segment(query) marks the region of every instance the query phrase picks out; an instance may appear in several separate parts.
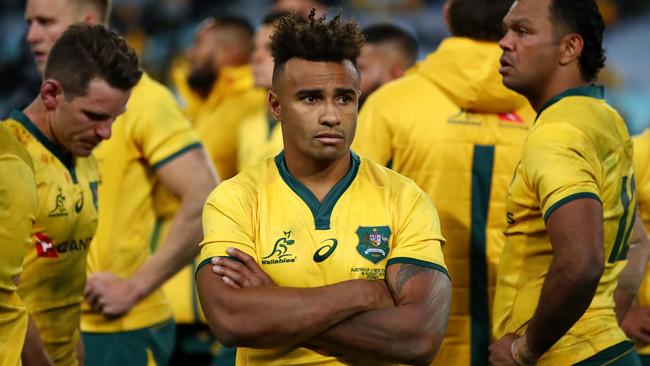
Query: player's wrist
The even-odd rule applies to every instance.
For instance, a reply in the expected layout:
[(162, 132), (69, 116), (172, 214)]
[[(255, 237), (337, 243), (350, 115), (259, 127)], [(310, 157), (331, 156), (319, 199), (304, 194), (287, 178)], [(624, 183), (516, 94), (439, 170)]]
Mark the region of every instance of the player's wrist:
[(141, 282), (136, 280), (133, 278), (128, 278), (127, 281), (129, 289), (130, 289), (131, 299), (130, 299), (133, 304), (137, 303), (147, 296), (147, 290), (143, 287)]
[(531, 351), (528, 345), (526, 334), (524, 334), (518, 338), (514, 340), (511, 346), (511, 353), (512, 357), (518, 365), (527, 366), (531, 366), (536, 364), (539, 359), (542, 355)]

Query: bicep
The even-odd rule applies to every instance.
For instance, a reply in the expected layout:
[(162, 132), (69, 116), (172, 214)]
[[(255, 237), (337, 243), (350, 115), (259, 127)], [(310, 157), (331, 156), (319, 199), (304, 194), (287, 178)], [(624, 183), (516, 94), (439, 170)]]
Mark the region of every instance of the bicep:
[(441, 271), (416, 264), (399, 263), (388, 266), (386, 274), (386, 281), (397, 306), (412, 304), (422, 306), (428, 308), (436, 304), (436, 306), (449, 302), (451, 295), (451, 288), (450, 281), (447, 275)]
[(554, 210), (547, 219), (546, 224), (549, 237), (555, 256), (577, 261), (582, 258), (599, 263), (603, 263), (603, 214), (601, 201), (590, 198), (581, 198), (569, 202)]

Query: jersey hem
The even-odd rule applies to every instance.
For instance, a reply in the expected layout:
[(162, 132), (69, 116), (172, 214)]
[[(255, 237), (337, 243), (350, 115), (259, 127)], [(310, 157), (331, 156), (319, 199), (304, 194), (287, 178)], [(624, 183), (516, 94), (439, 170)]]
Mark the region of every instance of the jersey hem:
[(582, 192), (580, 193), (572, 194), (560, 200), (555, 203), (548, 209), (544, 215), (544, 222), (546, 222), (553, 212), (562, 206), (574, 200), (588, 198), (594, 199), (602, 203), (602, 202), (599, 196), (593, 193), (589, 192)]

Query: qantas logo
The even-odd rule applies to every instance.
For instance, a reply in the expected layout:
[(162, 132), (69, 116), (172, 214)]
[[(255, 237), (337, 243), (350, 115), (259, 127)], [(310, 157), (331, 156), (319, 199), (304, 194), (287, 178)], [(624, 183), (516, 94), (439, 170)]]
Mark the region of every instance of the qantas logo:
[(510, 122), (519, 124), (524, 123), (524, 120), (517, 114), (513, 112), (509, 113), (501, 114), (498, 114), (498, 118), (502, 121), (506, 122)]
[(84, 239), (74, 239), (55, 245), (49, 237), (43, 233), (38, 233), (34, 235), (36, 243), (37, 255), (39, 257), (54, 258), (58, 258), (59, 254), (86, 251), (93, 237), (89, 237)]
[(41, 233), (37, 233), (35, 236), (36, 245), (37, 253), (38, 257), (43, 257), (58, 258), (57, 252), (52, 242), (45, 234)]

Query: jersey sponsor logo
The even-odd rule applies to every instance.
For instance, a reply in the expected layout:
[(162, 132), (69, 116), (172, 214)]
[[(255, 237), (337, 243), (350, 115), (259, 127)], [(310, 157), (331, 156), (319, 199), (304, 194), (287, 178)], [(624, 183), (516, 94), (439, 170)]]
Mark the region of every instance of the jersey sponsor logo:
[(274, 243), (274, 247), (271, 253), (266, 256), (262, 258), (262, 264), (269, 265), (276, 264), (289, 263), (293, 263), (296, 261), (296, 257), (291, 253), (289, 253), (289, 246), (293, 245), (296, 242), (292, 239), (290, 239), (291, 231), (283, 231), (284, 236), (280, 238)]
[(39, 257), (58, 258), (58, 254), (62, 254), (70, 252), (79, 252), (87, 249), (93, 237), (89, 237), (84, 239), (74, 239), (55, 245), (49, 237), (43, 233), (38, 233), (34, 235), (36, 243), (37, 255)]
[(51, 217), (68, 216), (68, 212), (64, 205), (65, 205), (65, 202), (66, 198), (63, 194), (61, 189), (59, 186), (57, 195), (56, 195), (54, 208), (48, 213), (48, 216)]
[(498, 117), (501, 121), (506, 122), (520, 124), (524, 123), (524, 121), (518, 114), (514, 112), (509, 112), (511, 113), (498, 114)]
[(474, 114), (461, 109), (458, 113), (448, 117), (447, 122), (452, 124), (456, 124), (473, 125), (478, 126), (483, 124), (483, 120), (480, 120), (479, 117), (485, 117), (480, 115)]
[(75, 239), (68, 241), (62, 243), (55, 246), (57, 253), (77, 252), (82, 251), (87, 249), (93, 237), (88, 238), (75, 240)]
[(75, 211), (76, 213), (80, 213), (83, 208), (84, 204), (84, 195), (82, 191), (79, 198), (75, 203)]
[(359, 242), (357, 246), (357, 250), (362, 256), (375, 264), (377, 264), (388, 256), (390, 250), (388, 245), (391, 232), (390, 228), (387, 226), (365, 227), (361, 226), (357, 229), (356, 233), (359, 238)]
[(507, 222), (510, 226), (511, 225), (515, 224), (514, 213), (510, 212), (507, 212), (506, 216)]
[(43, 233), (36, 233), (34, 236), (37, 252), (37, 257), (43, 257), (58, 258), (57, 252), (51, 240)]
[(321, 246), (314, 254), (313, 258), (314, 262), (318, 263), (322, 262), (328, 258), (329, 258), (336, 248), (338, 243), (337, 239), (331, 238), (321, 241)]

